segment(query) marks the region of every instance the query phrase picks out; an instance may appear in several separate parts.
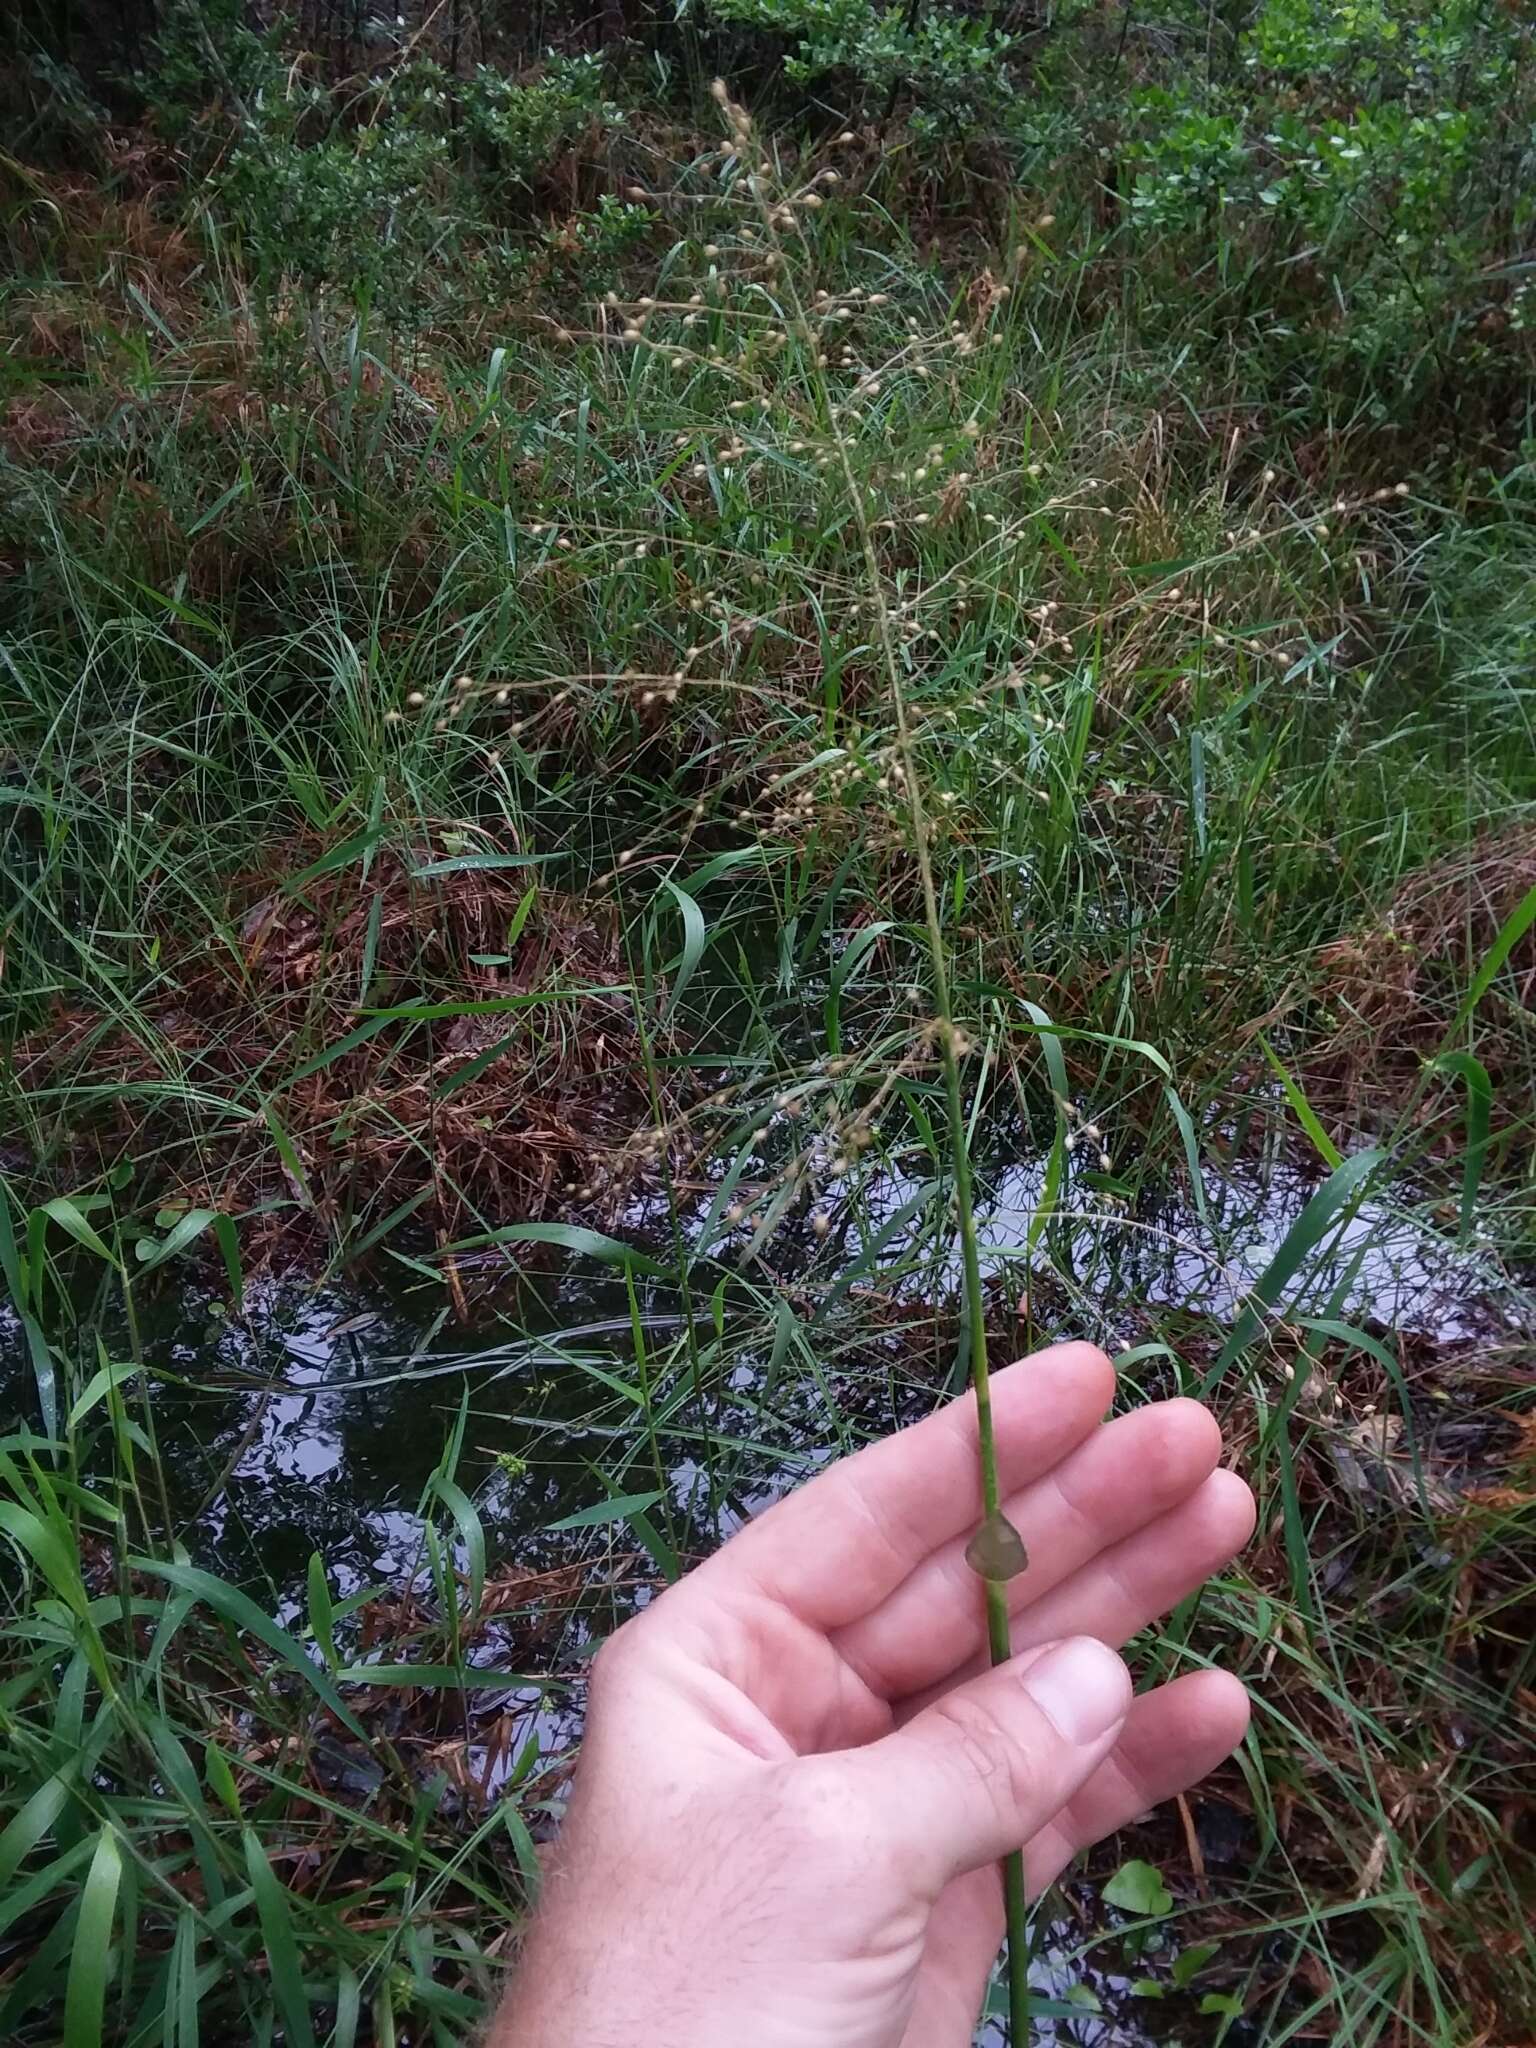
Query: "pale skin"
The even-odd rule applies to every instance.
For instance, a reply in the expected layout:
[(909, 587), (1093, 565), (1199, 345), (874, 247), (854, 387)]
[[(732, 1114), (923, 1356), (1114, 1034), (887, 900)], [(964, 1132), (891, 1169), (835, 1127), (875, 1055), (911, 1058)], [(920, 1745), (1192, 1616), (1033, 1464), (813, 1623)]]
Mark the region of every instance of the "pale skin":
[(1010, 1588), (1015, 1657), (988, 1671), (981, 1588), (962, 1556), (978, 1518), (976, 1415), (970, 1396), (829, 1469), (754, 1521), (614, 1637), (597, 1659), (575, 1795), (545, 1892), (488, 2048), (968, 2048), (1004, 1927), (997, 1858), (1022, 1845), (1031, 1894), (1048, 1884), (1078, 1852), (1203, 1777), (1242, 1740), (1249, 1711), (1242, 1685), (1221, 1671), (1196, 1670), (1136, 1697), (1118, 1648), (1226, 1564), (1252, 1532), (1253, 1501), (1242, 1479), (1222, 1467), (1219, 1428), (1201, 1405), (1176, 1399), (1106, 1422), (1114, 1369), (1093, 1346), (1065, 1343), (994, 1375), (993, 1399), (1004, 1509), (1026, 1540), (1031, 1566)]

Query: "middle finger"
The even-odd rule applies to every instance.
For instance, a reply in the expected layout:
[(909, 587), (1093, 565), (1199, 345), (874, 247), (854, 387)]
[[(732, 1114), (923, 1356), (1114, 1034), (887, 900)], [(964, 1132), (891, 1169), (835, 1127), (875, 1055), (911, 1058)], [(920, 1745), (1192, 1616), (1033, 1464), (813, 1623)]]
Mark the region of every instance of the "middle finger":
[[(1214, 1469), (1221, 1449), (1219, 1429), (1210, 1413), (1194, 1401), (1171, 1400), (1139, 1410), (1093, 1432), (1052, 1469), (1004, 1502), (1004, 1511), (1023, 1536), (1031, 1560), (1027, 1571), (1009, 1583), (1009, 1609), (1016, 1615), (1191, 1495)], [(834, 1648), (877, 1694), (894, 1701), (943, 1679), (985, 1644), (984, 1607), (977, 1578), (964, 1559), (968, 1531), (938, 1548), (876, 1608), (833, 1635)]]

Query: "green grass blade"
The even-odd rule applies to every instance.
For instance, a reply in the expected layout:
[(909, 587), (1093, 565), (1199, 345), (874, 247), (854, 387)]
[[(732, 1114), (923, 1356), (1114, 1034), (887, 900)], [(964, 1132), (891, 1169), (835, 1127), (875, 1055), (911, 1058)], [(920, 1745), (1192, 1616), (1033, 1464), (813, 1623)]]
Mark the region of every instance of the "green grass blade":
[(68, 1428), (73, 1430), (112, 1389), (137, 1375), (142, 1368), (131, 1362), (121, 1362), (104, 1366), (95, 1373), (72, 1405), (68, 1418)]
[(1071, 1091), (1060, 1038), (1050, 1017), (1040, 1006), (1029, 1000), (1021, 1000), (1021, 1006), (1036, 1027), (1052, 1088), (1059, 1101), (1064, 1104), (1071, 1101)]
[(242, 1632), (257, 1638), (290, 1670), (310, 1687), (349, 1731), (366, 1743), (369, 1737), (347, 1707), (329, 1678), (318, 1669), (296, 1640), (259, 1609), (245, 1593), (198, 1567), (139, 1556), (129, 1560), (130, 1569), (163, 1579), (202, 1600)]
[(1536, 885), (1533, 885), (1506, 919), (1472, 981), (1467, 994), (1447, 1035), (1448, 1039), (1454, 1037), (1473, 1012), (1522, 937), (1536, 920)]
[(1165, 1084), (1164, 1093), (1179, 1132), (1188, 1170), (1192, 1197), (1200, 1221), (1209, 1230), (1211, 1222), (1204, 1185), (1197, 1137), (1191, 1117), (1176, 1089), (1170, 1084)]
[(66, 1522), (44, 1518), (11, 1502), (0, 1501), (0, 1530), (32, 1558), (56, 1594), (76, 1615), (84, 1615), (89, 1602), (81, 1576), (79, 1562)]
[(1489, 1146), (1492, 1085), (1487, 1069), (1479, 1059), (1467, 1052), (1452, 1051), (1440, 1054), (1434, 1063), (1437, 1068), (1458, 1075), (1466, 1085), (1466, 1143), (1463, 1165), (1463, 1180), (1459, 1213), (1459, 1235), (1464, 1244), (1470, 1237), (1475, 1221), (1476, 1207)]
[(283, 2018), (285, 2033), (295, 2048), (315, 2048), (309, 2005), (304, 1986), (299, 1945), (290, 1909), (290, 1895), (274, 1873), (255, 1830), (247, 1826), (244, 1831), (245, 1859), (267, 1957), (273, 1998)]
[(322, 1555), (317, 1551), (311, 1554), (307, 1569), (308, 1616), (313, 1637), (324, 1656), (329, 1669), (334, 1674), (340, 1663), (334, 1636), (334, 1611)]
[(486, 1544), (484, 1530), (478, 1514), (469, 1498), (455, 1482), (440, 1473), (433, 1476), (432, 1487), (453, 1516), (469, 1564), (469, 1616), (478, 1615), (482, 1601), (486, 1568)]
[(118, 1259), (89, 1222), (74, 1199), (69, 1197), (55, 1197), (39, 1205), (41, 1214), (55, 1222), (82, 1247), (90, 1251), (115, 1271), (120, 1269)]
[(7, 1193), (0, 1182), (0, 1273), (20, 1322), (31, 1362), (43, 1429), (48, 1438), (58, 1435), (58, 1395), (56, 1363), (44, 1332), (28, 1303), (35, 1279), (16, 1244)]
[(1326, 1133), (1300, 1086), (1262, 1034), (1258, 1034), (1257, 1041), (1309, 1140), (1331, 1172), (1342, 1164), (1343, 1156)]
[(553, 1246), (609, 1264), (632, 1265), (636, 1270), (659, 1276), (664, 1270), (656, 1261), (604, 1233), (582, 1226), (559, 1223), (528, 1223), (512, 1225), (460, 1240), (440, 1248), (436, 1256), (443, 1257), (463, 1252), (516, 1244), (537, 1244)]
[(338, 1969), (334, 2024), (325, 2048), (355, 2048), (361, 2009), (361, 1986), (356, 1973), (345, 1963)]
[(707, 942), (707, 928), (703, 914), (695, 898), (669, 878), (663, 876), (663, 884), (676, 902), (683, 924), (683, 947), (674, 968), (665, 1014), (669, 1018), (675, 1016), (684, 994), (702, 958)]
[(15, 1813), (0, 1836), (0, 1893), (5, 1890), (23, 1860), (46, 1834), (69, 1801), (71, 1789), (67, 1772), (61, 1771), (43, 1782)]
[(178, 1916), (167, 1986), (166, 2048), (200, 2048), (201, 2032), (199, 2013), (202, 1997), (197, 1961), (197, 1929), (195, 1915), (190, 1907), (185, 1907)]
[(42, 1870), (26, 1880), (14, 1883), (0, 1895), (0, 1935), (42, 1905), (80, 1866), (92, 1852), (92, 1841), (88, 1837), (75, 1844)]
[(122, 1853), (110, 1824), (99, 1833), (83, 1888), (66, 1986), (64, 2008), (64, 2048), (100, 2048), (111, 1959), (111, 1938), (122, 1871)]
[(236, 1312), (241, 1313), (244, 1307), (243, 1270), (235, 1224), (227, 1214), (217, 1213), (213, 1220), (213, 1230), (222, 1257)]
[(658, 1489), (648, 1492), (624, 1495), (616, 1495), (569, 1515), (547, 1525), (548, 1533), (555, 1533), (602, 1526), (624, 1519), (634, 1513), (644, 1512), (662, 1501), (665, 1496)]
[(1385, 1155), (1373, 1148), (1350, 1157), (1317, 1189), (1285, 1236), (1274, 1257), (1251, 1289), (1249, 1303), (1241, 1310), (1222, 1349), (1203, 1384), (1203, 1392), (1209, 1394), (1263, 1327), (1267, 1314), (1274, 1311), (1285, 1292), (1310, 1255), (1334, 1227)]

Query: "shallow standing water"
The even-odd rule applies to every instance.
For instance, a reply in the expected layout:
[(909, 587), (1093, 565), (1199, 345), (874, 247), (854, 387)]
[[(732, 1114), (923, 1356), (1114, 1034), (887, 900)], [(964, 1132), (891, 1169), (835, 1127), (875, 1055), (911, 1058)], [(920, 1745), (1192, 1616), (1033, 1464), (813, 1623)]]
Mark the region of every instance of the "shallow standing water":
[[(851, 1297), (820, 1327), (811, 1245), (769, 1244), (780, 1284), (726, 1292), (724, 1367), (688, 1362), (679, 1293), (652, 1283), (632, 1307), (613, 1271), (574, 1259), (514, 1280), (497, 1267), (472, 1276), (470, 1323), (446, 1316), (440, 1287), (422, 1280), (312, 1283), (297, 1274), (260, 1281), (235, 1319), (205, 1278), (175, 1277), (144, 1306), (143, 1348), (179, 1533), (195, 1558), (242, 1585), (287, 1623), (301, 1619), (305, 1568), (318, 1550), (336, 1597), (419, 1581), (422, 1493), (463, 1410), (458, 1483), (473, 1496), (486, 1532), (489, 1579), (512, 1578), (537, 1603), (539, 1575), (582, 1563), (583, 1591), (547, 1614), (535, 1676), (562, 1680), (557, 1690), (510, 1681), (478, 1704), (516, 1721), (503, 1755), (557, 1759), (579, 1733), (582, 1667), (594, 1640), (654, 1591), (658, 1575), (623, 1521), (564, 1531), (551, 1526), (613, 1492), (657, 1491), (653, 1520), (682, 1556), (701, 1552), (832, 1453), (923, 1413), (945, 1394), (952, 1354), (921, 1308), (953, 1288), (953, 1247), (899, 1223), (920, 1183), (890, 1170), (866, 1177), (837, 1249), (839, 1263), (881, 1241), (879, 1312)], [(1180, 1338), (1226, 1326), (1317, 1183), (1287, 1166), (1228, 1167), (1207, 1227), (1178, 1205), (1133, 1216), (1088, 1203), (1070, 1227), (1070, 1284), (1055, 1294), (1020, 1259), (1044, 1169), (1027, 1159), (993, 1165), (983, 1231), (987, 1274), (1008, 1301), (1027, 1284), (1036, 1341), (1079, 1333), (1128, 1351), (1128, 1373), (1168, 1376)], [(1308, 1298), (1373, 1326), (1455, 1346), (1496, 1326), (1512, 1312), (1483, 1263), (1451, 1254), (1409, 1211), (1365, 1203), (1308, 1281)], [(1063, 1917), (1040, 1937), (1038, 2037), (1090, 2048), (1142, 2048), (1160, 2036), (1128, 1985), (1158, 1973), (1156, 1955), (1125, 1962), (1098, 1928)], [(654, 1448), (641, 1446), (635, 1405), (613, 1390), (645, 1365), (659, 1420)], [(12, 1327), (0, 1321), (11, 1408), (30, 1414), (30, 1379)], [(643, 1240), (649, 1219), (639, 1211), (611, 1226)], [(492, 1790), (508, 1765), (487, 1755), (479, 1763)], [(804, 1348), (785, 1347), (783, 1302)]]

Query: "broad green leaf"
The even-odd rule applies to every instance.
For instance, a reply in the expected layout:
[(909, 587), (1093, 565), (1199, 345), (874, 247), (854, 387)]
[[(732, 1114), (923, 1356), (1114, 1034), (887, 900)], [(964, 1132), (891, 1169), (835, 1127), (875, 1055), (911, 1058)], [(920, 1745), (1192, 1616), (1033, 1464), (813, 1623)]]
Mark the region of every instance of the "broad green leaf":
[(243, 1271), (234, 1221), (227, 1214), (217, 1213), (213, 1221), (213, 1230), (222, 1256), (236, 1312), (244, 1311)]
[(229, 1762), (216, 1742), (210, 1739), (204, 1748), (204, 1765), (205, 1777), (210, 1788), (233, 1818), (238, 1821), (243, 1818), (243, 1811), (235, 1779)]
[(78, 1556), (68, 1535), (68, 1523), (59, 1525), (11, 1502), (0, 1500), (0, 1529), (31, 1557), (58, 1597), (77, 1615), (85, 1615), (88, 1599), (81, 1576)]
[[(1085, 2013), (1097, 2013), (1102, 2010), (1100, 2000), (1085, 1986), (1072, 1986), (1068, 1997), (1058, 1998), (1032, 1993), (1028, 2006), (1032, 2020), (1063, 2020), (1081, 2023)], [(985, 2011), (991, 2017), (1006, 2019), (1009, 2013), (1008, 1987), (1005, 1981), (999, 1980), (989, 1990)]]
[(1104, 1886), (1102, 1895), (1106, 1903), (1137, 1917), (1158, 1918), (1165, 1916), (1172, 1908), (1173, 1900), (1157, 1868), (1144, 1860), (1134, 1859), (1124, 1863)]
[(486, 1565), (486, 1545), (483, 1527), (474, 1505), (454, 1481), (441, 1474), (435, 1474), (431, 1486), (453, 1515), (469, 1564), (469, 1597), (468, 1614), (471, 1618), (479, 1613), (483, 1594)]
[(525, 855), (482, 853), (452, 856), (427, 863), (410, 871), (412, 880), (430, 879), (457, 873), (510, 870), (545, 864), (556, 857), (552, 855)]
[(147, 1271), (176, 1256), (216, 1221), (216, 1212), (208, 1209), (191, 1209), (181, 1216), (164, 1239), (153, 1245), (147, 1257), (141, 1261)]
[(312, 1635), (333, 1674), (340, 1663), (334, 1637), (334, 1611), (323, 1558), (318, 1551), (311, 1554), (307, 1569), (308, 1613)]
[(1036, 1025), (1052, 1088), (1059, 1100), (1064, 1103), (1071, 1100), (1068, 1078), (1060, 1038), (1048, 1014), (1039, 1006), (1029, 1000), (1021, 1000), (1021, 1006), (1032, 1022)]
[(34, 1911), (62, 1885), (92, 1852), (92, 1840), (88, 1836), (72, 1846), (41, 1871), (24, 1880), (12, 1883), (0, 1891), (0, 1935)]
[(37, 1391), (41, 1420), (45, 1435), (52, 1440), (58, 1434), (58, 1396), (57, 1373), (51, 1348), (40, 1325), (31, 1313), (21, 1309), (19, 1319), (32, 1364), (34, 1383)]
[(745, 863), (761, 866), (764, 861), (764, 850), (757, 846), (730, 849), (713, 856), (702, 866), (686, 877), (682, 886), (687, 894), (696, 895), (715, 880)]
[[(648, 1506), (631, 1505), (623, 1515), (639, 1544), (651, 1558), (668, 1584), (676, 1583), (682, 1574), (681, 1562), (673, 1546), (659, 1533), (649, 1515)], [(596, 1477), (607, 1490), (610, 1498), (606, 1505), (611, 1508), (624, 1501), (623, 1491), (602, 1469), (591, 1467)], [(638, 1339), (641, 1335), (631, 1276), (630, 1282), (631, 1306)]]
[(506, 950), (510, 955), (515, 948), (538, 896), (539, 890), (536, 881), (522, 896), (509, 923), (505, 941)]
[(1244, 2010), (1243, 2000), (1229, 1994), (1210, 1992), (1203, 1996), (1199, 2009), (1200, 2016), (1219, 2016), (1233, 2018), (1241, 2016)]
[(115, 1270), (121, 1270), (118, 1259), (91, 1225), (74, 1199), (70, 1197), (57, 1197), (40, 1204), (42, 1214), (59, 1224), (68, 1234)]
[(290, 895), (298, 892), (309, 882), (359, 862), (366, 862), (378, 845), (382, 835), (382, 827), (374, 826), (352, 835), (329, 850), (308, 866), (289, 878), (283, 885), (283, 893)]
[(659, 1275), (665, 1270), (654, 1260), (602, 1233), (582, 1226), (553, 1223), (525, 1223), (507, 1226), (491, 1232), (477, 1235), (440, 1248), (434, 1256), (440, 1258), (467, 1251), (512, 1244), (544, 1244), (558, 1247), (610, 1264), (632, 1265), (638, 1271)]
[(103, 1399), (111, 1389), (136, 1376), (143, 1368), (129, 1361), (106, 1365), (95, 1373), (73, 1405), (68, 1418), (68, 1427), (72, 1429)]
[(839, 955), (832, 969), (830, 982), (833, 992), (839, 994), (856, 980), (870, 953), (885, 934), (896, 927), (892, 920), (883, 920), (861, 927)]
[(1194, 1979), (1219, 1952), (1220, 1943), (1209, 1941), (1190, 1945), (1183, 1949), (1174, 1959), (1171, 1966), (1171, 1977), (1176, 1988), (1188, 1989)]

